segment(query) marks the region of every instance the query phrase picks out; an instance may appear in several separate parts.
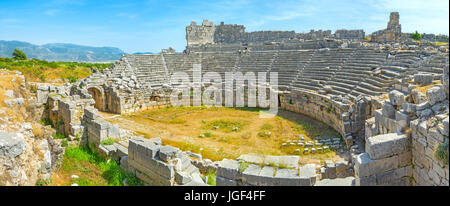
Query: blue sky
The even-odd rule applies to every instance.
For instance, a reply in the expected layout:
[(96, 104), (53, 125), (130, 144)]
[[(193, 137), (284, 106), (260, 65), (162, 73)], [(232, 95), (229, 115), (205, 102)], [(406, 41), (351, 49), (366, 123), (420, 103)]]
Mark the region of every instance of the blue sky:
[(36, 44), (55, 43), (71, 43), (92, 46), (110, 46), (120, 48), (129, 53), (149, 51), (158, 52), (163, 48), (173, 47), (178, 51), (184, 50), (186, 44), (185, 39), (185, 26), (194, 21), (201, 23), (203, 19), (208, 19), (218, 24), (222, 21), (226, 23), (246, 25), (247, 31), (268, 30), (286, 30), (300, 32), (307, 32), (311, 29), (329, 29), (333, 31), (337, 29), (364, 29), (367, 34), (377, 30), (385, 28), (391, 11), (399, 11), (403, 32), (412, 32), (416, 31), (428, 33), (449, 34), (449, 0), (363, 0), (359, 1), (341, 0), (337, 1), (329, 0), (246, 0), (205, 1), (196, 0), (143, 0), (139, 1), (96, 0), (0, 0), (0, 40), (16, 40), (25, 41)]

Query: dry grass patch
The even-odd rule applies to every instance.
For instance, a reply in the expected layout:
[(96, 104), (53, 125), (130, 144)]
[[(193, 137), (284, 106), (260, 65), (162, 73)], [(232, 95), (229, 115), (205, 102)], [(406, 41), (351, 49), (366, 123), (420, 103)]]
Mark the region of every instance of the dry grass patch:
[[(119, 116), (114, 118), (108, 118), (107, 120), (124, 128), (132, 130), (149, 138), (161, 137), (163, 144), (168, 144), (179, 148), (184, 151), (189, 150), (193, 152), (200, 153), (206, 158), (216, 161), (224, 158), (235, 159), (243, 154), (248, 154), (252, 153), (270, 155), (290, 155), (293, 153), (281, 149), (281, 144), (288, 139), (292, 139), (296, 137), (300, 134), (307, 136), (307, 140), (312, 140), (312, 137), (320, 135), (338, 135), (335, 131), (329, 127), (308, 117), (290, 112), (284, 111), (279, 111), (279, 116), (271, 118), (260, 118), (259, 113), (260, 109), (248, 108), (183, 107), (181, 108), (170, 107), (162, 109), (155, 109), (132, 114)], [(184, 124), (179, 124), (167, 123), (171, 119), (176, 119)], [(305, 156), (314, 156), (317, 154), (309, 154)], [(333, 151), (329, 155), (335, 155)]]

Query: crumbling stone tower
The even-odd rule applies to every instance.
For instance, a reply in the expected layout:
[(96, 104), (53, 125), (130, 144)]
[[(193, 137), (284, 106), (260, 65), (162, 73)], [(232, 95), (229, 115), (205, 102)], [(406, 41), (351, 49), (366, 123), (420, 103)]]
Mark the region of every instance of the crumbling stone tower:
[(202, 25), (197, 25), (196, 21), (191, 22), (190, 26), (186, 26), (186, 35), (187, 45), (189, 46), (194, 45), (213, 44), (214, 42), (214, 36), (216, 28), (215, 24), (214, 23), (207, 20), (203, 20)]
[(386, 29), (377, 31), (371, 34), (371, 41), (374, 42), (400, 42), (401, 38), (401, 25), (399, 22), (400, 17), (398, 12), (391, 12), (389, 21)]

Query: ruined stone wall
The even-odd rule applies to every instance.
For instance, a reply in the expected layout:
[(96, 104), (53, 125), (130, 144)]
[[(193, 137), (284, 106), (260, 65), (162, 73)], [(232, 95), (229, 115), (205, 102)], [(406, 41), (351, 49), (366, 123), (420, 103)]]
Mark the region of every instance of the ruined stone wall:
[[(449, 140), (448, 129), (448, 116), (449, 112), (448, 99), (448, 65), (441, 80), (441, 84), (430, 85), (434, 79), (432, 74), (414, 74), (414, 81), (404, 84), (399, 84), (395, 86), (398, 90), (391, 91), (388, 99), (381, 102), (381, 109), (374, 110), (374, 116), (366, 121), (366, 152), (357, 157), (355, 168), (358, 185), (398, 185), (448, 185), (448, 144)], [(447, 160), (437, 156), (439, 150), (444, 153), (447, 149)], [(425, 94), (421, 88), (426, 88)]]
[(365, 34), (366, 33), (362, 30), (347, 30), (344, 29), (340, 30), (336, 30), (334, 34), (333, 35), (334, 38), (340, 39), (357, 40), (364, 40)]
[(314, 30), (304, 33), (297, 33), (294, 31), (263, 31), (245, 32), (245, 26), (233, 24), (224, 24), (222, 21), (221, 24), (217, 25), (205, 19), (201, 25), (197, 25), (195, 21), (186, 27), (186, 32), (187, 48), (203, 45), (210, 46), (216, 44), (246, 45), (257, 44), (262, 44), (270, 42), (282, 42), (289, 41), (293, 39), (302, 40), (319, 40), (332, 37), (336, 39), (343, 39), (364, 40), (364, 30), (338, 30), (333, 36), (330, 30)]
[(212, 44), (214, 43), (214, 36), (216, 28), (216, 27), (213, 23), (206, 20), (204, 21), (203, 21), (202, 25), (197, 25), (197, 23), (192, 21), (191, 25), (186, 27), (186, 35), (187, 45), (189, 46), (193, 45)]
[(400, 42), (402, 35), (401, 30), (401, 26), (399, 22), (399, 13), (397, 12), (393, 12), (390, 14), (390, 18), (386, 29), (377, 31), (371, 34), (371, 41), (374, 42)]
[(304, 91), (293, 91), (288, 94), (284, 94), (280, 95), (280, 107), (286, 110), (302, 114), (312, 117), (328, 125), (338, 131), (341, 135), (345, 137), (346, 135), (351, 133), (351, 126), (349, 125), (350, 117), (348, 113), (349, 105), (344, 104), (339, 102), (332, 101), (329, 97), (322, 95)]
[[(217, 170), (216, 185), (219, 186), (313, 186), (316, 182), (316, 166), (313, 164), (309, 164), (302, 167), (287, 168), (274, 168), (276, 167), (254, 164), (250, 164), (244, 168), (239, 164), (245, 164), (235, 160), (224, 159), (218, 163)], [(298, 164), (298, 158), (296, 163)]]
[(129, 141), (127, 162), (128, 168), (127, 170), (134, 174), (139, 179), (149, 185), (156, 186), (190, 185), (194, 186), (197, 185), (206, 185), (201, 178), (198, 168), (191, 164), (191, 161), (187, 154), (172, 146), (162, 146), (161, 139), (157, 138), (152, 139), (134, 138)]

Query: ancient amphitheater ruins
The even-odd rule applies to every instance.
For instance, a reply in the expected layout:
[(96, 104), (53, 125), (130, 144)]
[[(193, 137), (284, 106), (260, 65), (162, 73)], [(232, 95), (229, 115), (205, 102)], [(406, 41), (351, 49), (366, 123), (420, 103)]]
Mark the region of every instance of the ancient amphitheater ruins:
[[(436, 148), (448, 148), (449, 136), (449, 106), (448, 47), (418, 44), (401, 31), (399, 12), (392, 12), (386, 29), (375, 32), (367, 39), (364, 30), (311, 31), (307, 33), (297, 33), (293, 31), (269, 31), (247, 32), (243, 25), (215, 24), (206, 20), (199, 26), (195, 21), (186, 27), (187, 46), (184, 52), (178, 53), (171, 49), (164, 49), (160, 54), (138, 55), (125, 55), (110, 68), (96, 73), (76, 83), (57, 87), (43, 84), (38, 86), (36, 102), (48, 105), (43, 114), (54, 122), (57, 130), (66, 134), (72, 139), (78, 138), (103, 155), (119, 160), (121, 168), (131, 172), (148, 185), (206, 185), (199, 174), (209, 168), (217, 172), (216, 184), (227, 186), (245, 185), (262, 186), (282, 185), (295, 186), (341, 185), (356, 186), (395, 185), (405, 186), (449, 185), (449, 164), (435, 156)], [(344, 162), (325, 161), (324, 165), (307, 164), (298, 165), (298, 156), (265, 156), (272, 161), (283, 161), (291, 167), (276, 171), (259, 156), (243, 155), (237, 160), (226, 159), (215, 162), (203, 158), (199, 155), (167, 145), (162, 145), (160, 138), (146, 139), (108, 122), (98, 112), (125, 114), (162, 106), (170, 105), (171, 92), (180, 82), (173, 81), (173, 73), (184, 72), (192, 76), (194, 64), (201, 65), (202, 73), (218, 72), (224, 80), (226, 72), (278, 72), (278, 85), (268, 85), (268, 89), (275, 89), (281, 109), (309, 116), (334, 128), (344, 139), (317, 139), (313, 144), (336, 148), (340, 141), (350, 155)], [(120, 138), (119, 143), (107, 146), (100, 144), (105, 138)], [(239, 160), (245, 160), (251, 163), (245, 170), (239, 170)], [(292, 142), (303, 145), (302, 136)], [(217, 89), (224, 92), (223, 81)], [(6, 151), (3, 146), (0, 152)]]

